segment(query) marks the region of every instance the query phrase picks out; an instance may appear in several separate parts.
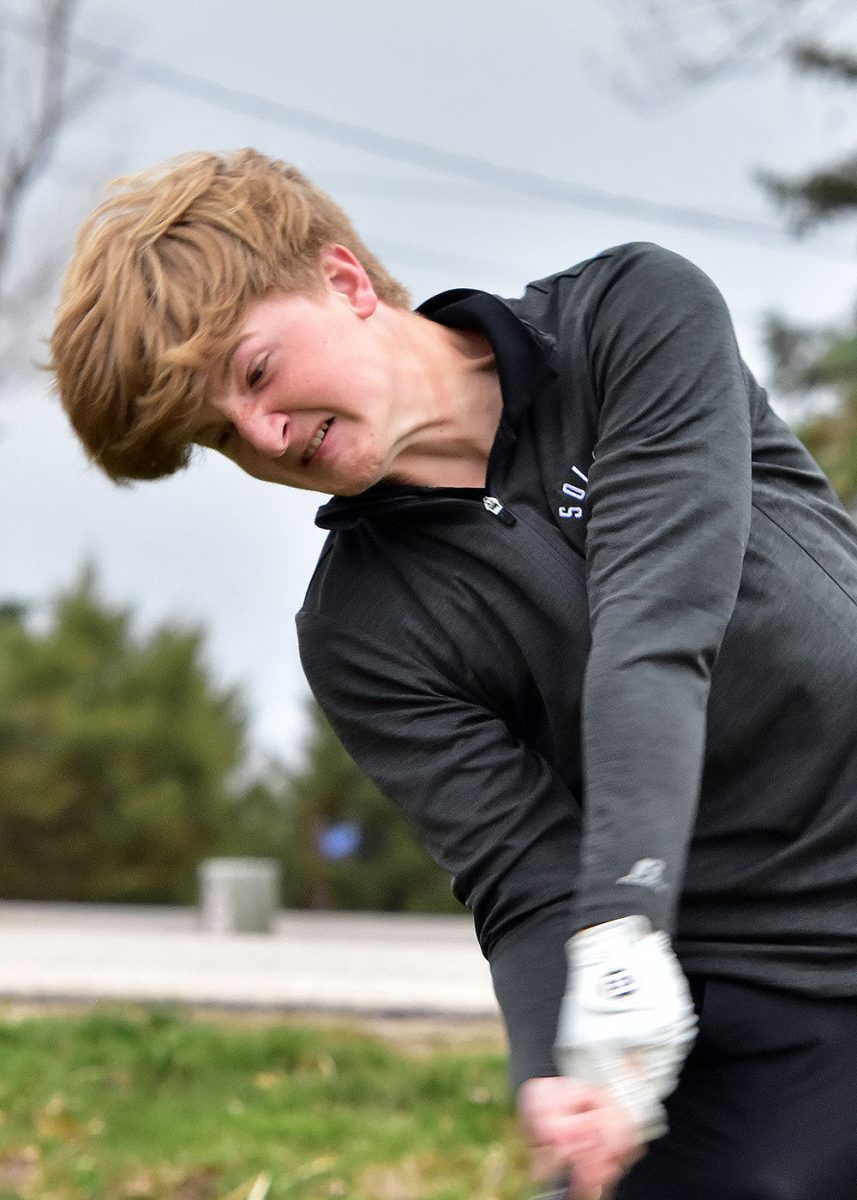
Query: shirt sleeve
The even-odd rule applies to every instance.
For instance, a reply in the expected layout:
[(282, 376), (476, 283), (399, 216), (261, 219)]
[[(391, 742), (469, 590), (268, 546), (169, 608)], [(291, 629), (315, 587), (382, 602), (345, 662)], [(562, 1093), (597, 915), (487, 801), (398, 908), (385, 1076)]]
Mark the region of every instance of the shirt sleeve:
[(584, 683), (583, 714), (585, 817), (577, 924), (583, 926), (639, 911), (667, 930), (671, 928), (696, 811), (705, 744), (706, 708), (712, 667), (736, 602), (749, 530), (751, 494), (751, 425), (748, 386), (725, 301), (705, 274), (684, 259), (654, 246), (638, 245), (619, 257), (589, 316), (586, 365), (598, 402), (598, 429), (589, 481), (590, 514), (586, 547), (592, 645)]
[[(491, 964), (494, 987), (508, 1031), (514, 1084), (535, 1075), (556, 1074), (552, 1046), (565, 977), (563, 945), (570, 932), (574, 884), (579, 850), (580, 805), (548, 763), (513, 736), (504, 721), (455, 687), (432, 667), (409, 657), (396, 643), (382, 644), (358, 631), (343, 629), (320, 614), (303, 612), (297, 619), (303, 669), (321, 707), (353, 759), (412, 820), (435, 859), (452, 876), (455, 895), (472, 910), (481, 948)], [(542, 969), (533, 971), (534, 956)]]

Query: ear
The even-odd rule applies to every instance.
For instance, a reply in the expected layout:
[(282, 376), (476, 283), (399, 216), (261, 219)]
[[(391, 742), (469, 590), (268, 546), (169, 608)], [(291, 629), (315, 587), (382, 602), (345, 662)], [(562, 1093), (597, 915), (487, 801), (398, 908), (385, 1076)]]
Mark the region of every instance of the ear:
[(361, 263), (349, 249), (339, 244), (333, 244), (324, 248), (321, 254), (320, 263), (323, 278), (330, 289), (345, 298), (356, 315), (364, 319), (374, 313), (379, 302), (371, 281)]

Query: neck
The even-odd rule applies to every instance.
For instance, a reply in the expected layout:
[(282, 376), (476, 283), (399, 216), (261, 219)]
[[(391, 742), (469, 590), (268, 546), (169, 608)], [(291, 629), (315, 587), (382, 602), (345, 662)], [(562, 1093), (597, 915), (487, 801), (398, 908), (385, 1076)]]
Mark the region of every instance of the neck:
[(502, 411), (502, 398), (493, 350), (485, 337), (477, 331), (448, 328), (409, 311), (385, 309), (401, 420), (401, 432), (396, 455), (387, 477), (392, 482), (431, 486), (482, 487), (485, 483), (488, 459)]

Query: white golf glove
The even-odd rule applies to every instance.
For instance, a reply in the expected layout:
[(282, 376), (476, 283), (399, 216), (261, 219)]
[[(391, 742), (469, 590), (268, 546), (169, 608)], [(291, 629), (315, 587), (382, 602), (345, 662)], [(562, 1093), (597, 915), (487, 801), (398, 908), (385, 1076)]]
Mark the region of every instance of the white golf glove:
[(626, 1109), (639, 1127), (642, 1140), (650, 1140), (666, 1132), (666, 1119), (661, 1101), (675, 1089), (682, 1066), (695, 1037), (696, 1019), (686, 981), (664, 932), (654, 932), (647, 918), (631, 915), (584, 930), (567, 941), (568, 980), (559, 1018), (555, 1048), (558, 1063), (563, 1074), (606, 1089), (615, 1101)]

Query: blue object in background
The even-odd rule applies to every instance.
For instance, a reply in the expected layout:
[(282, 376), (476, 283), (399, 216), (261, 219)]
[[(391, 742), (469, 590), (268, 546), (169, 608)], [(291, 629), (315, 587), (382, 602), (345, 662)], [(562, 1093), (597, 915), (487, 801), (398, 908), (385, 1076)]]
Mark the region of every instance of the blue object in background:
[(321, 858), (332, 861), (339, 861), (352, 856), (359, 850), (361, 841), (361, 833), (360, 826), (354, 822), (341, 822), (324, 828), (316, 837), (316, 848)]

